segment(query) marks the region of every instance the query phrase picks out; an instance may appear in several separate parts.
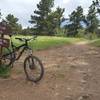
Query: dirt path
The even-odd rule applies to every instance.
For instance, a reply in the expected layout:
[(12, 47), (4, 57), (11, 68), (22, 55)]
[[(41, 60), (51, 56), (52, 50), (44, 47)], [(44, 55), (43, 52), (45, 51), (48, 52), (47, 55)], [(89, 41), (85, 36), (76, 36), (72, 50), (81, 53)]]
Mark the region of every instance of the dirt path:
[(45, 74), (43, 79), (37, 84), (32, 83), (25, 80), (25, 75), (23, 71), (22, 65), (21, 61), (22, 63), (24, 56), (20, 61), (20, 62), (15, 65), (16, 67), (12, 69), (12, 73), (10, 78), (8, 79), (0, 79), (0, 100), (100, 100), (100, 48), (97, 48), (91, 47), (83, 43), (79, 43), (74, 45), (64, 46), (48, 50), (40, 51), (34, 53), (33, 54), (41, 58), (45, 67)]

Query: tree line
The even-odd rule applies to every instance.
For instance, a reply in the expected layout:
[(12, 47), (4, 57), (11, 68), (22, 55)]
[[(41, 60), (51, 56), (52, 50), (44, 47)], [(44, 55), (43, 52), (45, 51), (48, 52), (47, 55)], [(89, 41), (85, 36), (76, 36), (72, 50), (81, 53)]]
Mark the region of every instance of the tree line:
[[(25, 29), (23, 29), (21, 24), (18, 23), (18, 21), (19, 19), (12, 14), (8, 14), (5, 18), (6, 19), (1, 21), (6, 21), (8, 23), (12, 30), (12, 33), (21, 34), (32, 34), (34, 33), (40, 35), (46, 35), (53, 36), (51, 35), (62, 36), (71, 36), (73, 37), (85, 35), (89, 34), (90, 35), (94, 35), (100, 36), (100, 0), (94, 0), (90, 6), (87, 15), (84, 15), (83, 9), (82, 6), (78, 6), (69, 16), (70, 17), (66, 18), (64, 16), (65, 9), (60, 7), (58, 7), (54, 10), (51, 9), (54, 7), (54, 0), (41, 0), (37, 5), (37, 9), (35, 10), (33, 15), (30, 16), (29, 24), (30, 22), (33, 26), (32, 28), (28, 27)], [(2, 15), (0, 12), (0, 19)], [(65, 23), (64, 25), (61, 23)]]

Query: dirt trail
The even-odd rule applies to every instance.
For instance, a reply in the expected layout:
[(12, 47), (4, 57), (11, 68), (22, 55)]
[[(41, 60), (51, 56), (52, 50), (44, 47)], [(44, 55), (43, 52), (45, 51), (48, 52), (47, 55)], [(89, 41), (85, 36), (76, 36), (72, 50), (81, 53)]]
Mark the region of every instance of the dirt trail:
[(23, 58), (19, 61), (20, 62), (14, 65), (17, 66), (13, 68), (12, 71), (11, 77), (7, 79), (0, 79), (0, 100), (100, 100), (100, 48), (95, 48), (82, 43), (79, 44), (64, 46), (47, 50), (39, 51), (34, 53), (34, 55), (38, 56), (42, 61), (45, 67), (45, 74), (43, 79), (37, 84), (32, 83), (25, 80), (25, 75), (23, 71), (22, 62), (23, 61), (25, 57), (21, 57)]

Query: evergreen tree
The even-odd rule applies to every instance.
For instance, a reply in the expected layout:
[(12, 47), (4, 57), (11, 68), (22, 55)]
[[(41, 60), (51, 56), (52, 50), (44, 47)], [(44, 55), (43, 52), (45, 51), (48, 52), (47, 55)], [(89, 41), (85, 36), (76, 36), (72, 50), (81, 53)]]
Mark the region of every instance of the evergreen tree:
[(78, 6), (76, 10), (71, 13), (71, 15), (69, 15), (69, 18), (70, 24), (69, 24), (64, 27), (68, 29), (68, 31), (67, 35), (70, 36), (76, 36), (78, 34), (78, 30), (82, 28), (82, 26), (81, 22), (84, 21), (85, 17), (83, 14), (83, 8), (80, 6)]
[(27, 27), (28, 28), (24, 28), (21, 33), (23, 35), (37, 35), (33, 33), (35, 32), (34, 31), (33, 28)]
[(0, 11), (0, 20), (1, 18), (1, 9)]
[(96, 10), (94, 6), (92, 4), (89, 8), (88, 14), (86, 20), (87, 18), (87, 27), (86, 32), (95, 33), (97, 31), (98, 27), (99, 21), (96, 15)]
[(64, 9), (63, 9), (59, 7), (57, 7), (55, 11), (51, 12), (48, 16), (47, 20), (47, 24), (48, 28), (47, 28), (49, 33), (47, 34), (50, 35), (54, 35), (59, 32), (57, 31), (60, 30), (62, 22), (64, 21), (63, 12), (64, 14)]
[(51, 8), (52, 8), (54, 4), (54, 0), (42, 0), (38, 3), (40, 4), (37, 4), (37, 8), (39, 9), (34, 11), (35, 15), (31, 15), (31, 21), (28, 21), (33, 24), (34, 24), (35, 29), (37, 33), (42, 35), (43, 34), (47, 33), (48, 29), (47, 31), (47, 20), (48, 16), (51, 12)]
[(12, 32), (13, 33), (17, 33), (17, 34), (21, 32), (22, 31), (22, 27), (21, 24), (18, 24), (18, 18), (14, 17), (14, 15), (10, 14), (8, 14), (6, 18), (6, 21), (11, 28)]
[(97, 13), (99, 13), (100, 15), (100, 0), (96, 0), (92, 2), (94, 3), (91, 5), (95, 6), (96, 10), (97, 8)]
[(56, 14), (56, 19), (58, 27), (59, 29), (63, 21), (65, 21), (64, 16), (63, 18), (63, 14), (65, 10), (62, 8), (58, 7), (57, 9), (56, 7), (55, 16)]

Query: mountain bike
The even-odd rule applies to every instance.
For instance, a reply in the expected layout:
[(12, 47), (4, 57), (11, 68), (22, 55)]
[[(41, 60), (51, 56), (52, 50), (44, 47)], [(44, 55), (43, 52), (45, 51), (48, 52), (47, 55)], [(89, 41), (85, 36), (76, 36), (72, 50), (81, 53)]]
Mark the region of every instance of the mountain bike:
[(43, 76), (44, 72), (44, 68), (42, 63), (40, 59), (37, 57), (33, 55), (33, 51), (32, 50), (29, 46), (29, 41), (37, 39), (36, 38), (36, 36), (35, 36), (31, 38), (25, 39), (27, 38), (21, 38), (17, 37), (14, 39), (21, 41), (19, 42), (24, 42), (19, 46), (14, 45), (14, 44), (11, 37), (13, 36), (10, 35), (11, 40), (10, 45), (11, 43), (10, 48), (10, 50), (8, 47), (4, 46), (3, 48), (2, 59), (2, 63), (7, 67), (11, 67), (11, 66), (13, 67), (14, 62), (18, 60), (19, 60), (22, 55), (22, 54), (26, 53), (26, 51), (28, 52), (28, 56), (25, 58), (24, 63), (24, 71), (28, 80), (33, 82), (37, 82), (41, 80)]

